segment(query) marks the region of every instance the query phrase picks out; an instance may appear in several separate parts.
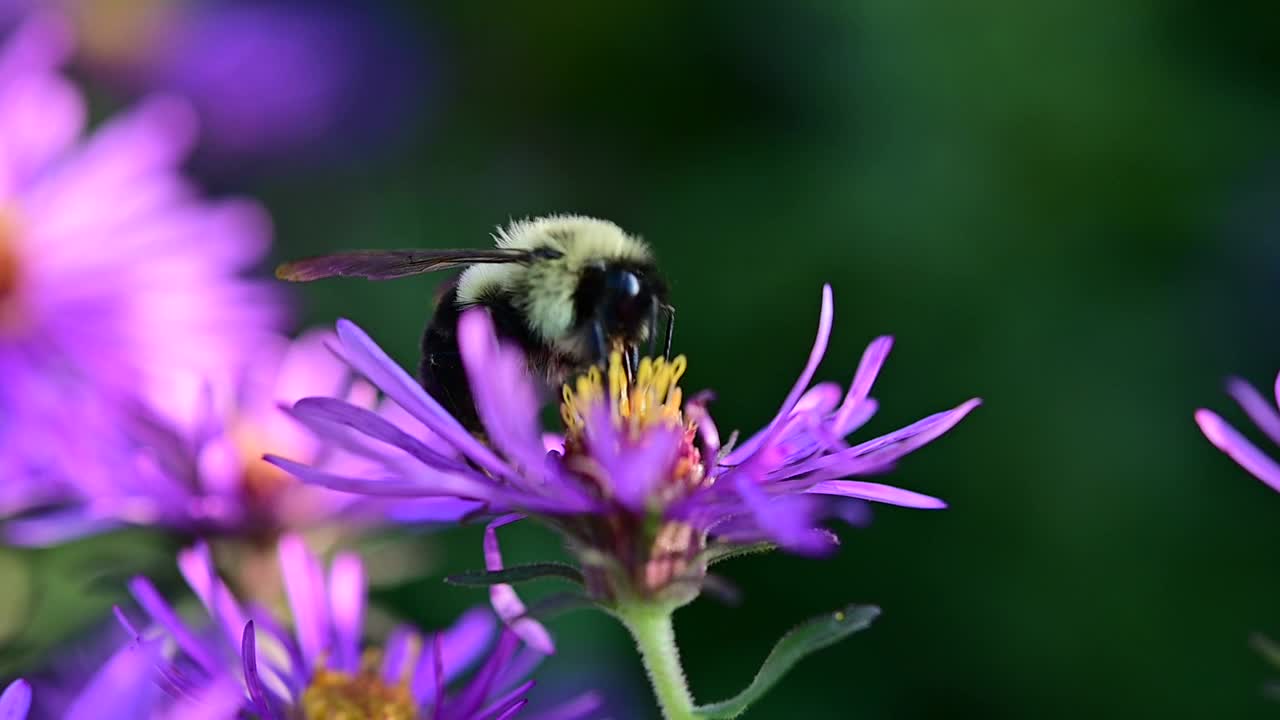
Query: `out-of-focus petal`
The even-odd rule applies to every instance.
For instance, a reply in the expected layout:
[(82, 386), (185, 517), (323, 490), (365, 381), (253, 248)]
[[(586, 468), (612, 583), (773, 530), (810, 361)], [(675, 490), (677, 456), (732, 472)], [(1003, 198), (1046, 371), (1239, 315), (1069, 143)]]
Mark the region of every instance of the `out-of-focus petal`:
[(151, 646), (130, 641), (113, 655), (78, 695), (63, 716), (64, 720), (99, 720), (106, 715), (123, 718), (147, 718), (156, 707), (162, 695), (157, 670), (160, 658)]
[(0, 697), (0, 720), (26, 720), (32, 697), (31, 685), (24, 679), (18, 679), (9, 684)]
[(359, 670), (360, 654), (359, 647), (364, 626), (365, 601), (367, 590), (363, 565), (358, 555), (344, 551), (334, 558), (331, 565), (328, 593), (335, 637), (334, 650), (331, 667), (351, 674)]
[(1274, 489), (1280, 492), (1280, 464), (1265, 454), (1216, 414), (1209, 410), (1201, 409), (1196, 411), (1195, 418), (1205, 436), (1216, 446), (1249, 472)]
[(323, 573), (318, 560), (306, 546), (305, 541), (298, 535), (290, 534), (281, 538), (279, 545), (280, 566), (299, 645), (308, 668), (318, 668), (332, 649), (330, 638), (330, 622)]
[(810, 555), (821, 555), (829, 553), (832, 547), (827, 536), (816, 527), (820, 508), (803, 496), (787, 496), (771, 499), (746, 472), (736, 476), (734, 487), (755, 524), (765, 536), (791, 552)]
[(1238, 403), (1255, 424), (1272, 442), (1280, 444), (1280, 415), (1275, 407), (1248, 383), (1238, 378), (1230, 378), (1227, 384), (1228, 392)]
[[(497, 584), (490, 587), (490, 599), (494, 610), (506, 625), (529, 646), (546, 654), (554, 654), (555, 647), (549, 633), (541, 623), (530, 617), (525, 616), (526, 608), (511, 585), (507, 584)], [(523, 515), (511, 514), (494, 520), (486, 526), (483, 542), (486, 570), (491, 571), (498, 571), (504, 568), (496, 531), (500, 527), (522, 519)]]

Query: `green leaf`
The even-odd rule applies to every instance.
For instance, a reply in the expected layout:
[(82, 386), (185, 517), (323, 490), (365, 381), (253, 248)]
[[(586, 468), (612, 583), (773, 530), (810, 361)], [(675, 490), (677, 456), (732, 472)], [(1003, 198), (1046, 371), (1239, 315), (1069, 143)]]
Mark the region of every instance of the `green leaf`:
[(573, 592), (565, 592), (547, 596), (531, 603), (521, 617), (530, 617), (540, 620), (547, 620), (565, 613), (596, 606), (594, 602), (589, 598), (581, 593)]
[(737, 696), (725, 701), (697, 707), (695, 711), (700, 718), (736, 718), (772, 688), (795, 664), (808, 655), (833, 644), (856, 632), (867, 628), (880, 613), (878, 606), (850, 605), (840, 610), (813, 618), (798, 626), (782, 637), (765, 660), (751, 684)]
[(449, 576), (444, 579), (451, 584), (470, 587), (486, 587), (499, 584), (511, 584), (546, 578), (555, 578), (569, 581), (580, 585), (584, 584), (584, 578), (578, 569), (564, 563), (547, 562), (511, 566), (499, 571), (473, 571)]
[(765, 541), (747, 545), (717, 544), (708, 547), (702, 554), (708, 567), (723, 561), (754, 554), (761, 554), (774, 551), (779, 547), (774, 543)]

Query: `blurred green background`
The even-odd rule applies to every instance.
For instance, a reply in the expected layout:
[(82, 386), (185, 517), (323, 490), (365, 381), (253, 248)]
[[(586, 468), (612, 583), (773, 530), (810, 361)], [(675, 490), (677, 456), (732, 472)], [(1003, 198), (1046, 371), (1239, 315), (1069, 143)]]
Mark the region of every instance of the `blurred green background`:
[[(841, 531), (844, 548), (830, 561), (755, 556), (723, 567), (746, 596), (741, 608), (701, 600), (676, 617), (695, 696), (708, 702), (737, 692), (781, 633), (804, 618), (854, 600), (882, 605), (885, 614), (872, 629), (805, 661), (749, 718), (1270, 717), (1280, 708), (1260, 690), (1271, 671), (1246, 642), (1253, 630), (1280, 634), (1280, 498), (1210, 447), (1191, 420), (1202, 404), (1242, 419), (1222, 391), (1222, 378), (1235, 372), (1268, 389), (1280, 359), (1274, 315), (1280, 281), (1280, 6), (1274, 3), (1024, 2), (588, 2), (535, 3), (405, 3), (387, 8), (421, 39), (426, 113), (395, 141), (323, 166), (209, 176), (215, 190), (259, 196), (276, 217), (279, 259), (355, 247), (486, 245), (492, 226), (526, 215), (571, 211), (608, 217), (653, 243), (680, 311), (675, 345), (691, 359), (686, 389), (715, 388), (719, 426), (750, 431), (768, 420), (802, 365), (815, 329), (821, 283), (835, 286), (836, 334), (819, 378), (848, 382), (865, 342), (884, 332), (899, 340), (874, 393), (883, 410), (866, 432), (885, 431), (978, 394), (987, 403), (951, 434), (904, 462), (890, 482), (947, 498), (952, 508), (938, 514), (880, 507), (870, 528)], [(333, 281), (300, 288), (300, 314), (309, 325), (349, 316), (412, 368), (438, 277), (379, 284)], [(638, 661), (622, 629), (601, 615), (577, 614), (552, 622), (562, 649), (541, 681), (553, 693), (591, 682), (613, 693), (617, 718), (654, 717)], [(408, 617), (439, 625), (480, 596), (428, 578), (381, 593), (379, 600)], [(478, 527), (421, 536), (439, 575), (480, 566)], [(534, 528), (512, 528), (504, 545), (511, 562), (559, 553), (555, 540)], [(153, 539), (123, 538), (124, 545), (158, 556)], [(42, 557), (6, 553), (0, 560), (44, 565)]]

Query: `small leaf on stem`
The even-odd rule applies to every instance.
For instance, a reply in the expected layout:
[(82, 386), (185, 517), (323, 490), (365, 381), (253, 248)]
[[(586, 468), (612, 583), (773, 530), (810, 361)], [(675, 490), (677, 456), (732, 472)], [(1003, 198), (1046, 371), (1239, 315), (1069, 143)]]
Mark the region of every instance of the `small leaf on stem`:
[(734, 718), (740, 715), (772, 688), (795, 664), (808, 655), (833, 644), (856, 632), (867, 628), (880, 613), (878, 606), (850, 605), (840, 610), (810, 619), (787, 633), (775, 646), (748, 687), (735, 697), (721, 702), (700, 706), (695, 709), (697, 716), (705, 718)]
[(501, 584), (511, 584), (546, 578), (554, 578), (568, 581), (581, 585), (585, 582), (579, 569), (563, 563), (545, 562), (511, 566), (499, 571), (476, 571), (457, 574), (446, 577), (445, 581), (451, 584), (470, 587), (485, 587)]

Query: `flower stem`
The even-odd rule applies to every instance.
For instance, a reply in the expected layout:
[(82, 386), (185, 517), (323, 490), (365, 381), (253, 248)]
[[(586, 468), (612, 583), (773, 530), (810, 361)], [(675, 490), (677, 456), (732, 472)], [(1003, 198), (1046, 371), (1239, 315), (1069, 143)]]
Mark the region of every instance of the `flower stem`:
[(672, 619), (672, 608), (639, 605), (615, 608), (615, 613), (634, 638), (665, 720), (695, 720), (694, 702), (687, 685), (676, 644)]

